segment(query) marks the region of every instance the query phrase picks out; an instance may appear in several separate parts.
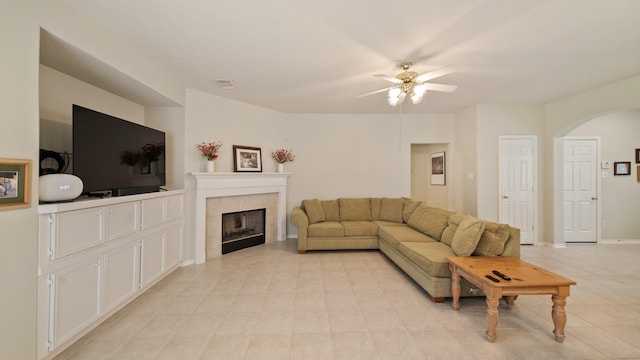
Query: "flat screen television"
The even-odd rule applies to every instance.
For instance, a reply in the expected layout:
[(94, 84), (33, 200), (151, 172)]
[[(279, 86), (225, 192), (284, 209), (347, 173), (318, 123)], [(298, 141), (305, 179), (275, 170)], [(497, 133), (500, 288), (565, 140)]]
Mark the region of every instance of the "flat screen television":
[(109, 190), (112, 196), (118, 196), (160, 191), (160, 187), (166, 184), (165, 157), (165, 133), (145, 126), (79, 106), (74, 104), (72, 115), (73, 174), (79, 177), (83, 182), (83, 193), (105, 195)]

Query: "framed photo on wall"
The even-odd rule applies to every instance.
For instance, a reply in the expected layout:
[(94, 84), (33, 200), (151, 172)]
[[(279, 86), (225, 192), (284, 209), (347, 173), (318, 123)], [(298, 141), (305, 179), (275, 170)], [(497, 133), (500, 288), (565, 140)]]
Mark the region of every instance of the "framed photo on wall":
[(431, 185), (446, 185), (446, 171), (445, 152), (431, 153)]
[(30, 201), (31, 164), (31, 160), (5, 159), (0, 159), (0, 209), (8, 209), (13, 207), (28, 206)]
[(631, 162), (614, 162), (614, 175), (630, 175), (631, 167)]
[(245, 146), (233, 145), (234, 167), (234, 172), (262, 172), (261, 148), (257, 147), (251, 147)]
[(636, 159), (636, 164), (640, 164), (640, 149), (635, 149)]

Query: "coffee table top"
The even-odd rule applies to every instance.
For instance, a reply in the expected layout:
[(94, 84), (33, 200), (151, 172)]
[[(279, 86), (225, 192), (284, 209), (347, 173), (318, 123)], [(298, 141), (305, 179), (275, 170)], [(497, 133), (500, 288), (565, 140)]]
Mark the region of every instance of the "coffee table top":
[[(464, 257), (448, 257), (449, 262), (453, 264), (460, 270), (467, 274), (476, 278), (494, 287), (500, 287), (505, 288), (514, 287), (549, 286), (576, 285), (575, 281), (569, 279), (514, 257), (508, 257), (498, 256), (494, 257), (488, 256), (468, 256)], [(513, 280), (507, 281), (491, 273), (494, 269), (506, 275)], [(485, 275), (491, 275), (501, 281), (494, 282), (486, 278)]]

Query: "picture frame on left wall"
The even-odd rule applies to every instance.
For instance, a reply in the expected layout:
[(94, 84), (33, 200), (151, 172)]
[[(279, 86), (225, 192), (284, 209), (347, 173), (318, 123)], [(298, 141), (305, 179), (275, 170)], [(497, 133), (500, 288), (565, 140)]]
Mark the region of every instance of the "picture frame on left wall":
[(431, 185), (442, 185), (442, 186), (446, 185), (446, 169), (445, 152), (431, 153), (431, 182), (430, 180)]
[(233, 145), (234, 168), (234, 172), (262, 172), (261, 148), (257, 147), (242, 146), (238, 145)]
[(30, 202), (31, 164), (32, 160), (14, 159), (6, 159), (0, 158), (0, 210), (12, 209), (18, 207), (29, 206)]

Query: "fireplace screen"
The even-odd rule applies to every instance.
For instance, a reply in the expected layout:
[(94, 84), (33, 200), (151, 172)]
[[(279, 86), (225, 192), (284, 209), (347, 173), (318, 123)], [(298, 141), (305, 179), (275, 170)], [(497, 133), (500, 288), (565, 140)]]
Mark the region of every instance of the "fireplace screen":
[(251, 210), (222, 214), (222, 255), (230, 252), (265, 243), (265, 209)]

